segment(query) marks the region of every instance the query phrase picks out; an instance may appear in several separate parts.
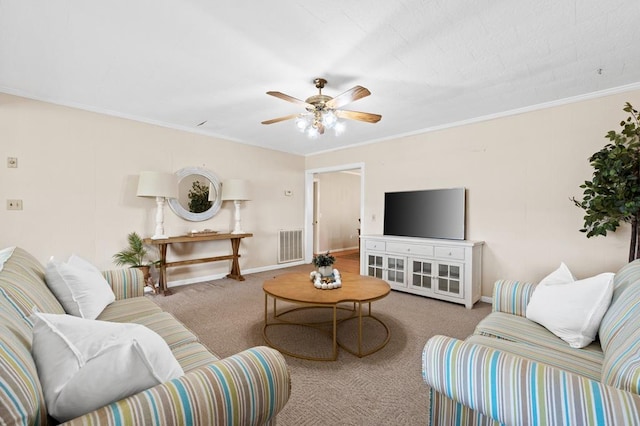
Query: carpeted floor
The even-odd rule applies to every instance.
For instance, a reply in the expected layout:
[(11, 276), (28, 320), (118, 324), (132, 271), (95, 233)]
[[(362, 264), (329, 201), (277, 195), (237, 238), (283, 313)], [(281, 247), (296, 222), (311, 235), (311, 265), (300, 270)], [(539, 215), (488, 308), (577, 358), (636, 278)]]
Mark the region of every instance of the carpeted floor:
[[(471, 311), (463, 306), (399, 292), (393, 291), (386, 298), (373, 303), (373, 312), (387, 324), (391, 332), (390, 342), (382, 350), (364, 358), (358, 358), (342, 350), (335, 362), (308, 361), (286, 356), (291, 373), (292, 391), (290, 400), (277, 419), (280, 426), (307, 425), (424, 425), (428, 412), (428, 391), (421, 377), (421, 350), (430, 336), (441, 334), (462, 338), (472, 333), (476, 324), (490, 312), (490, 304), (478, 302)], [(201, 341), (222, 358), (253, 346), (264, 345), (262, 330), (264, 319), (264, 294), (261, 287), (264, 280), (282, 273), (311, 271), (313, 266), (305, 265), (275, 271), (246, 275), (244, 283), (225, 279), (173, 288), (174, 294), (167, 296), (150, 296), (164, 309), (173, 314), (200, 337)], [(269, 337), (283, 346), (302, 350), (309, 354), (326, 354), (330, 352), (330, 339), (315, 330), (286, 327), (271, 328)], [(366, 341), (375, 342), (382, 334), (382, 327), (371, 321), (364, 336)], [(347, 343), (356, 330), (346, 322), (338, 337)]]

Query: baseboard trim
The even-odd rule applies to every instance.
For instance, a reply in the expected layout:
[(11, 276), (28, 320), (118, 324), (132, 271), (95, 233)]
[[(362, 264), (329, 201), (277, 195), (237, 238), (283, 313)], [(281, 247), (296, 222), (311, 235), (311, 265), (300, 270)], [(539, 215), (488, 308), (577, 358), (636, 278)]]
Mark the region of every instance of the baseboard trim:
[(493, 298), (488, 296), (481, 296), (480, 301), (485, 302), (491, 304), (493, 304)]
[(335, 249), (329, 250), (331, 254), (332, 253), (337, 253), (347, 251), (357, 250), (360, 247), (356, 246), (352, 246), (354, 247), (348, 247), (339, 249)]

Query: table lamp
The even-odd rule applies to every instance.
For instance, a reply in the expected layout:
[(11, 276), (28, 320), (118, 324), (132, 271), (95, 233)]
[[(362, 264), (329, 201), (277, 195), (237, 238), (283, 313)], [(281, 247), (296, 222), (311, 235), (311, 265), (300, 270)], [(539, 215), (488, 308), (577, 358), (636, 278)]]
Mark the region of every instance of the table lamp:
[(235, 225), (232, 234), (241, 234), (245, 232), (241, 229), (240, 208), (241, 201), (249, 200), (248, 191), (248, 185), (247, 181), (239, 179), (230, 179), (222, 182), (222, 201), (233, 201), (235, 206)]
[(166, 198), (176, 198), (178, 193), (177, 183), (177, 179), (174, 174), (162, 172), (144, 171), (140, 173), (137, 192), (137, 196), (144, 197), (155, 197), (157, 206), (156, 217), (156, 226), (154, 235), (150, 238), (156, 239), (169, 238), (165, 235), (163, 226), (164, 218), (164, 207)]

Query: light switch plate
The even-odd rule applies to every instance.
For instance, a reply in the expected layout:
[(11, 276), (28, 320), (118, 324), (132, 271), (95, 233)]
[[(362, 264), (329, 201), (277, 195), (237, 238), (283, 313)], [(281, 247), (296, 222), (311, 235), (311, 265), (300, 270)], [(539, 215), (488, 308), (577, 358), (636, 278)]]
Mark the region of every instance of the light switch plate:
[(18, 161), (17, 157), (7, 157), (7, 167), (10, 168), (17, 168), (18, 166)]
[(21, 210), (23, 209), (22, 200), (16, 199), (8, 199), (7, 202), (7, 210)]

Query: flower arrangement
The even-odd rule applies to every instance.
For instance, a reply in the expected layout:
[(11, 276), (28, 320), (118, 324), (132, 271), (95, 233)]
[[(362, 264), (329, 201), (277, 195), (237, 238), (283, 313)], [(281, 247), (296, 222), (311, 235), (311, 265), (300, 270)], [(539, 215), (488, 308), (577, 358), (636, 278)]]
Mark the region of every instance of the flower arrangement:
[(332, 266), (335, 261), (335, 256), (331, 255), (329, 251), (327, 251), (326, 254), (318, 254), (313, 256), (312, 263), (317, 267), (323, 267)]

